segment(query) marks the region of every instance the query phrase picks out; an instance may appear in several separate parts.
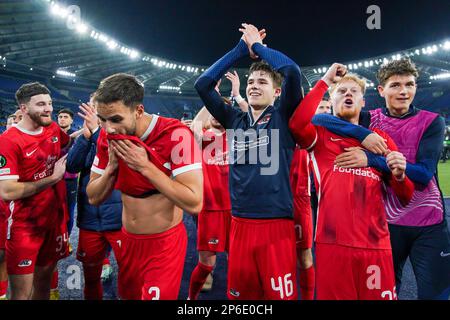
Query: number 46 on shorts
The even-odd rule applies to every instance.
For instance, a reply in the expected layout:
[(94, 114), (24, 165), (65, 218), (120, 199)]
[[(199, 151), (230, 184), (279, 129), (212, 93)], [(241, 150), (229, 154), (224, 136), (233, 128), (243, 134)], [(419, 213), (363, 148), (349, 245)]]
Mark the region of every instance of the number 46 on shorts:
[(283, 299), (292, 296), (294, 292), (294, 285), (292, 279), (291, 281), (292, 274), (290, 273), (288, 274), (287, 274), (283, 277), (279, 276), (278, 278), (271, 278), (271, 284), (272, 290), (276, 291), (274, 292), (279, 292), (280, 298)]

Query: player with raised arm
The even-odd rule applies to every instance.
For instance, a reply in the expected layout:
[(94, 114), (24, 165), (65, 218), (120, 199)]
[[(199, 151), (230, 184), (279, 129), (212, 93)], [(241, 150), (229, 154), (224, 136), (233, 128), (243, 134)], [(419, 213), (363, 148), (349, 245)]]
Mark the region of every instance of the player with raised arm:
[[(372, 132), (366, 128), (383, 130), (391, 136), (407, 159), (406, 174), (415, 184), (415, 192), (412, 200), (407, 207), (403, 205), (393, 196), (393, 191), (389, 187), (385, 200), (385, 204), (391, 239), (396, 277), (397, 289), (400, 289), (404, 264), (409, 256), (416, 277), (419, 299), (432, 299), (447, 300), (450, 295), (450, 254), (450, 236), (446, 219), (443, 198), (438, 183), (437, 166), (441, 152), (445, 128), (445, 120), (437, 114), (417, 108), (413, 103), (417, 89), (417, 79), (419, 75), (416, 67), (408, 58), (392, 61), (382, 66), (377, 75), (379, 82), (378, 91), (387, 103), (385, 107), (361, 114), (360, 122), (365, 127), (355, 126), (327, 116), (316, 119), (317, 124), (325, 126), (331, 131), (361, 140)], [(351, 150), (340, 155), (339, 159), (348, 169), (360, 166), (357, 162), (348, 161), (362, 156), (359, 150)]]
[(229, 244), (229, 237), (231, 217), (231, 206), (228, 182), (228, 154), (226, 136), (226, 132), (219, 122), (212, 117), (204, 107), (199, 113), (199, 117), (194, 118), (193, 123), (206, 124), (202, 120), (202, 114), (209, 114), (207, 121), (210, 128), (204, 129), (196, 134), (199, 144), (201, 144), (203, 157), (203, 169), (204, 183), (203, 208), (198, 216), (197, 249), (199, 253), (199, 262), (193, 271), (190, 282), (189, 295), (189, 300), (196, 300), (200, 291), (208, 278), (211, 274), (216, 263), (216, 257), (219, 252), (228, 252)]
[[(301, 99), (301, 75), (297, 64), (280, 52), (266, 47), (262, 44), (265, 34), (264, 30), (260, 31), (252, 25), (242, 24), (243, 37), (236, 47), (219, 60), (198, 79), (195, 86), (206, 107), (213, 116), (227, 131), (227, 137), (230, 147), (229, 183), (232, 206), (232, 215), (228, 272), (228, 298), (233, 299), (272, 299), (297, 300), (295, 238), (293, 218), (292, 193), (289, 181), (289, 171), (295, 146), (294, 140), (288, 129), (288, 121)], [(249, 55), (254, 58), (258, 56), (267, 62), (256, 62), (250, 69), (246, 92), (249, 106), (248, 113), (228, 106), (214, 89), (217, 83), (238, 60)], [(252, 160), (256, 156), (267, 153), (268, 149), (273, 150), (270, 154), (272, 161)], [(275, 101), (280, 98), (279, 104), (275, 107)]]
[(406, 205), (410, 200), (414, 189), (413, 183), (405, 176), (406, 161), (403, 155), (396, 151), (396, 146), (388, 136), (380, 131), (376, 131), (387, 140), (387, 145), (391, 151), (388, 156), (389, 160), (396, 161), (389, 168), (392, 173), (387, 175), (373, 168), (366, 168), (355, 170), (346, 170), (336, 165), (336, 157), (345, 150), (361, 147), (358, 141), (334, 134), (324, 128), (313, 126), (312, 120), (316, 112), (317, 106), (328, 88), (331, 87), (331, 101), (337, 117), (358, 125), (359, 115), (364, 103), (365, 82), (354, 75), (346, 75), (346, 68), (339, 64), (334, 64), (301, 103), (290, 121), (290, 128), (300, 146), (310, 152), (314, 168), (319, 200), (318, 218), (316, 237), (316, 289), (317, 299), (333, 299), (367, 300), (396, 299), (395, 283), (389, 234), (383, 203), (383, 181), (389, 183), (400, 200)]
[(120, 192), (116, 190), (112, 192), (111, 196), (102, 204), (98, 206), (93, 206), (89, 204), (86, 188), (90, 178), (91, 169), (96, 153), (100, 128), (95, 104), (91, 96), (90, 104), (81, 104), (78, 115), (84, 119), (83, 127), (85, 132), (75, 142), (68, 154), (67, 161), (67, 173), (79, 173), (80, 177), (79, 181), (77, 205), (77, 225), (80, 230), (78, 239), (77, 258), (82, 263), (84, 279), (84, 300), (103, 300), (103, 289), (101, 281), (102, 263), (109, 252), (109, 248), (113, 248), (116, 260), (120, 258), (120, 249), (119, 244), (122, 239), (122, 205)]
[(93, 205), (99, 205), (106, 200), (114, 189), (121, 190), (123, 207), (122, 215), (123, 229), (123, 239), (119, 245), (121, 253), (119, 260), (119, 294), (122, 299), (133, 300), (158, 300), (177, 299), (181, 282), (187, 245), (187, 235), (183, 220), (183, 210), (195, 214), (202, 209), (203, 185), (200, 157), (195, 157), (200, 153), (191, 131), (178, 120), (160, 117), (146, 113), (143, 105), (144, 87), (133, 75), (117, 74), (103, 80), (95, 94), (98, 116), (101, 121), (102, 127), (97, 144), (97, 155), (93, 163), (90, 181), (87, 187), (89, 202)]
[(225, 77), (231, 82), (232, 86), (231, 96), (233, 100), (237, 103), (240, 109), (244, 112), (248, 112), (248, 104), (246, 100), (241, 96), (240, 91), (240, 81), (238, 73), (235, 71), (231, 72), (226, 72)]
[[(301, 298), (303, 300), (313, 300), (314, 296), (315, 276), (313, 262), (312, 249), (313, 239), (312, 212), (310, 202), (310, 196), (309, 157), (307, 151), (296, 146), (293, 157), (290, 175), (293, 195), (294, 217), (296, 241), (297, 259), (297, 263), (300, 269), (299, 277)], [(232, 84), (232, 98), (236, 101), (243, 112), (248, 112), (248, 103), (240, 94), (240, 81), (239, 76), (236, 71), (228, 72), (224, 75)], [(321, 102), (318, 109), (326, 110), (326, 106), (330, 109), (329, 103)]]

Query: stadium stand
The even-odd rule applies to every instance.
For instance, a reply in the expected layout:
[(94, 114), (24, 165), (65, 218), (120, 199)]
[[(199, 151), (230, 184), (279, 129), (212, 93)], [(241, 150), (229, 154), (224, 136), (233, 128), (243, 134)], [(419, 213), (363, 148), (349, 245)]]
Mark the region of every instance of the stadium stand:
[[(11, 35), (0, 40), (0, 132), (4, 131), (7, 116), (16, 111), (15, 91), (25, 83), (38, 81), (44, 84), (51, 90), (54, 106), (54, 118), (60, 109), (69, 108), (76, 114), (80, 103), (89, 101), (89, 96), (96, 88), (101, 79), (115, 73), (124, 72), (136, 75), (146, 88), (144, 103), (147, 112), (173, 118), (193, 117), (203, 105), (194, 88), (194, 82), (207, 66), (193, 66), (142, 53), (139, 56), (124, 44), (115, 43), (121, 49), (114, 51), (110, 50), (102, 43), (97, 30), (92, 29), (84, 36), (66, 28), (63, 20), (49, 19), (46, 5), (41, 1), (3, 1), (0, 5), (0, 23), (2, 27), (0, 35)], [(400, 55), (410, 57), (417, 64), (421, 74), (415, 105), (420, 108), (440, 113), (450, 125), (450, 89), (447, 78), (433, 80), (430, 78), (443, 72), (450, 72), (450, 44), (446, 41), (403, 50), (359, 61), (343, 62), (352, 67), (352, 71), (366, 78), (370, 84), (366, 97), (366, 109), (376, 109), (385, 103), (376, 90), (376, 71), (384, 59), (395, 59)], [(192, 219), (186, 215), (184, 219), (189, 232), (189, 247), (183, 279), (188, 279), (197, 259), (195, 248), (196, 238), (195, 225)], [(216, 298), (225, 299), (226, 281), (226, 257), (221, 254), (215, 273), (215, 287), (210, 295), (201, 298)], [(321, 78), (328, 66), (301, 66), (305, 94)], [(400, 298), (407, 299), (415, 299), (415, 282), (408, 280)], [(81, 290), (71, 290), (63, 289), (62, 280), (60, 284), (63, 298), (68, 299), (80, 299), (82, 295)], [(110, 284), (105, 289), (105, 298), (117, 299), (117, 289)], [(68, 270), (69, 266), (79, 264), (72, 256), (60, 264), (60, 270)], [(223, 81), (221, 91), (225, 96), (232, 90), (228, 81)], [(189, 284), (183, 281), (180, 299), (186, 299)], [(242, 83), (245, 82), (247, 70), (237, 68)], [(404, 278), (413, 279), (411, 267), (407, 265)], [(75, 116), (74, 129), (80, 128), (82, 124), (81, 117)], [(77, 246), (78, 230), (71, 237), (72, 245)], [(33, 37), (33, 30), (40, 30), (40, 34)], [(26, 16), (33, 10), (33, 17)], [(434, 51), (434, 46), (440, 47), (438, 51)], [(46, 34), (51, 32), (51, 39)], [(59, 70), (67, 73), (58, 74)], [(114, 273), (114, 281), (118, 277)]]

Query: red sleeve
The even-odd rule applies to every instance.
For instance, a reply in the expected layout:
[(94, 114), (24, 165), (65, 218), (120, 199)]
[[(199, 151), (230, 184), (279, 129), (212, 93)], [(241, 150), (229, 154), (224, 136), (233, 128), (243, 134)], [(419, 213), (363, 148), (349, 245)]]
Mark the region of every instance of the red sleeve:
[(108, 145), (108, 141), (106, 137), (106, 133), (102, 128), (101, 130), (98, 138), (97, 145), (97, 151), (92, 167), (91, 166), (91, 171), (98, 174), (103, 175), (106, 167), (107, 167), (109, 160)]
[(320, 80), (310, 92), (305, 96), (291, 118), (289, 123), (289, 127), (298, 145), (299, 145), (304, 149), (311, 149), (314, 145), (317, 138), (317, 131), (315, 127), (311, 122), (316, 112), (321, 100), (328, 89), (328, 85), (324, 81)]
[(190, 171), (202, 169), (202, 154), (193, 134), (188, 127), (177, 127), (171, 134), (169, 145), (171, 150), (171, 162), (170, 164), (173, 177)]
[(0, 153), (0, 181), (5, 180), (19, 180), (20, 178), (19, 169), (19, 165), (21, 157), (21, 152), (19, 146), (15, 143), (10, 140), (0, 136), (0, 144), (1, 148)]
[(381, 130), (377, 128), (375, 128), (372, 130), (386, 140), (386, 142), (387, 146), (390, 151), (398, 151), (398, 148), (395, 142), (394, 141), (388, 134)]
[(415, 187), (413, 182), (406, 176), (404, 180), (400, 182), (398, 181), (391, 175), (389, 182), (390, 185), (394, 191), (394, 192), (404, 207), (405, 206), (412, 200), (410, 199), (412, 199)]
[[(394, 192), (404, 207), (412, 200), (415, 187), (413, 182), (405, 175), (405, 179), (400, 182), (395, 179), (391, 174), (388, 181)], [(381, 136), (386, 139), (388, 148), (391, 151), (398, 151), (398, 147), (391, 137), (386, 133), (378, 129), (374, 129), (374, 132), (378, 133)]]

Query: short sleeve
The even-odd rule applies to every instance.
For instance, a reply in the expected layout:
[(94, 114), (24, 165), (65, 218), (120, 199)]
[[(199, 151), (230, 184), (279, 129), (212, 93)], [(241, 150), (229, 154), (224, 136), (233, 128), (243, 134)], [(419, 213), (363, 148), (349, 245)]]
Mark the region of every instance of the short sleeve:
[(19, 170), (19, 166), (21, 154), (19, 146), (8, 139), (2, 138), (0, 135), (0, 145), (2, 146), (0, 152), (0, 181), (9, 180), (20, 180)]
[(195, 140), (193, 133), (187, 128), (178, 127), (171, 132), (171, 137), (167, 137), (170, 139), (171, 151), (171, 166), (172, 176), (175, 177), (181, 174), (191, 171), (198, 170), (202, 170), (202, 154), (200, 149), (198, 145)]
[(91, 168), (91, 171), (100, 175), (103, 175), (107, 166), (109, 161), (108, 146), (108, 141), (106, 136), (106, 132), (102, 129), (99, 135), (97, 143), (97, 151), (93, 164)]

